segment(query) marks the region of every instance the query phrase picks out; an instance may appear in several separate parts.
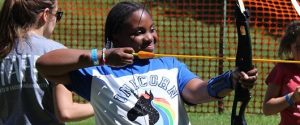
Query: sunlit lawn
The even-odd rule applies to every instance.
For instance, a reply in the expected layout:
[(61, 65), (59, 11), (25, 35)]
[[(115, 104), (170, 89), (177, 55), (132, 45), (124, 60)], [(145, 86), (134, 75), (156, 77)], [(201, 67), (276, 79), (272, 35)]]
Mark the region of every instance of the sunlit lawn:
[[(231, 115), (230, 113), (217, 114), (211, 113), (189, 113), (189, 117), (192, 125), (230, 125), (230, 121)], [(269, 116), (265, 116), (260, 114), (248, 114), (244, 115), (246, 116), (247, 125), (274, 125), (278, 124), (280, 119), (278, 115)], [(95, 125), (94, 117), (89, 119), (85, 120), (84, 121), (68, 123), (68, 125)]]

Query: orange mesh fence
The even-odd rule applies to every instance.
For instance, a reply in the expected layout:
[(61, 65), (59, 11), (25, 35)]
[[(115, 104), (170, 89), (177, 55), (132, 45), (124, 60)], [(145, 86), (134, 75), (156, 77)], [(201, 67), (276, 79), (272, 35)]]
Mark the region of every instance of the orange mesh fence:
[[(160, 39), (156, 46), (156, 53), (213, 56), (235, 57), (237, 45), (237, 37), (234, 13), (235, 0), (153, 0), (149, 1), (136, 1), (146, 5), (153, 17), (156, 27)], [(57, 26), (53, 38), (58, 41), (71, 48), (90, 49), (95, 47), (100, 49), (104, 46), (103, 41), (105, 20), (108, 12), (112, 5), (120, 1), (114, 0), (60, 0), (59, 4), (64, 12), (63, 20)], [(245, 6), (250, 11), (250, 29), (253, 51), (253, 58), (278, 59), (277, 54), (277, 50), (281, 36), (287, 24), (294, 20), (300, 20), (290, 0), (244, 0)], [(198, 74), (201, 78), (206, 80), (235, 67), (235, 61), (212, 60), (197, 58), (185, 58), (182, 59), (192, 71)], [(249, 103), (246, 112), (249, 113), (262, 113), (262, 104), (266, 88), (265, 80), (268, 74), (273, 67), (275, 63), (265, 62), (254, 62), (254, 64), (259, 70), (259, 77), (257, 81), (257, 85), (251, 90), (252, 98)], [(187, 107), (188, 112), (217, 112), (221, 110), (231, 111), (233, 99), (233, 94), (223, 99), (223, 103), (214, 102)], [(77, 101), (85, 101), (80, 98), (76, 98)]]

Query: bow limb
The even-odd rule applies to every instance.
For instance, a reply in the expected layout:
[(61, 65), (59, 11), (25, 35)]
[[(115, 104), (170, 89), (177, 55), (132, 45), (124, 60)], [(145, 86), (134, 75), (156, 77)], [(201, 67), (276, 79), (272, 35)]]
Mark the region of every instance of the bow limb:
[(292, 3), (298, 15), (300, 16), (300, 7), (297, 1), (298, 0), (291, 0)]
[[(241, 71), (245, 71), (246, 72), (252, 69), (252, 52), (250, 35), (249, 30), (249, 23), (248, 21), (249, 15), (248, 11), (244, 8), (244, 5), (242, 0), (237, 0), (236, 5), (235, 15), (236, 17), (236, 24), (238, 36), (238, 44), (236, 56), (236, 65)], [(231, 125), (247, 125), (244, 115), (246, 107), (251, 98), (251, 95), (249, 90), (245, 88), (241, 87), (241, 83), (237, 83), (236, 87), (235, 88), (235, 93), (231, 117)], [(237, 114), (237, 109), (238, 103), (241, 103), (239, 108), (239, 112)]]

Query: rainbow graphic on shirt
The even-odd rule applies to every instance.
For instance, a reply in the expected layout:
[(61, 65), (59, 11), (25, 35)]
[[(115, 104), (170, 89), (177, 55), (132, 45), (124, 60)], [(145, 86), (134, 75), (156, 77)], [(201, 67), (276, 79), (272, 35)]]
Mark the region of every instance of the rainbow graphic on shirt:
[(159, 113), (161, 117), (163, 122), (164, 122), (163, 125), (172, 125), (175, 123), (173, 123), (175, 118), (175, 114), (173, 109), (172, 109), (170, 104), (165, 99), (161, 98), (154, 98), (152, 102), (151, 103), (153, 106)]

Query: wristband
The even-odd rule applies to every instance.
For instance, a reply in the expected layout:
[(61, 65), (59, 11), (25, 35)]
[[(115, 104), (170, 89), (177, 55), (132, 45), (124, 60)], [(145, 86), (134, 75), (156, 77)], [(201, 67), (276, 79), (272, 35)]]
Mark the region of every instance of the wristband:
[(223, 97), (219, 97), (218, 94), (225, 89), (233, 89), (233, 87), (231, 78), (232, 72), (230, 71), (228, 71), (218, 76), (213, 78), (208, 81), (208, 87), (207, 85), (208, 93), (209, 95), (218, 99), (225, 98)]
[(98, 56), (96, 55), (98, 55), (97, 50), (98, 49), (92, 49), (91, 52), (91, 58), (93, 65), (96, 65), (94, 66), (99, 65), (99, 63)]
[(102, 51), (102, 60), (104, 66), (106, 62), (106, 58), (105, 54), (106, 48), (103, 48)]
[(285, 100), (289, 105), (290, 106), (294, 105), (294, 103), (290, 96), (288, 95), (290, 94), (286, 94), (285, 96)]

